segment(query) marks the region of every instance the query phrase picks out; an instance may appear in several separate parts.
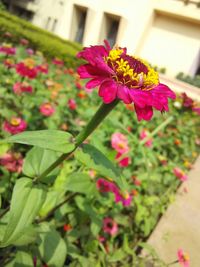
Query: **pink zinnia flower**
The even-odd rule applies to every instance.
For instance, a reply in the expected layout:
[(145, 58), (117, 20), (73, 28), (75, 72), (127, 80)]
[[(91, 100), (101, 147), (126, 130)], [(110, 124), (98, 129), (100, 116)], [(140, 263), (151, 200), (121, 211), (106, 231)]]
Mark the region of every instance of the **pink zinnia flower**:
[(31, 56), (32, 55), (34, 54), (34, 50), (30, 48), (27, 48), (26, 50), (27, 54)]
[(0, 165), (4, 166), (7, 170), (11, 172), (15, 172), (20, 173), (22, 170), (23, 163), (23, 159), (20, 153), (13, 153), (9, 152), (0, 157)]
[(129, 150), (127, 137), (125, 135), (118, 132), (117, 132), (113, 134), (112, 133), (111, 140), (111, 144), (112, 148), (113, 148), (118, 152), (122, 154), (128, 152)]
[(97, 180), (96, 184), (97, 188), (100, 192), (105, 193), (112, 192), (115, 196), (115, 201), (116, 203), (121, 202), (123, 206), (130, 206), (132, 199), (131, 195), (130, 195), (127, 191), (125, 195), (121, 193), (118, 187), (112, 182), (110, 182), (102, 178), (101, 178)]
[(122, 48), (116, 47), (111, 49), (107, 41), (105, 41), (105, 46), (102, 45), (89, 47), (78, 53), (78, 58), (82, 58), (89, 62), (87, 64), (83, 65), (78, 68), (78, 73), (82, 79), (92, 78), (86, 85), (87, 90), (99, 86), (99, 96), (102, 97), (104, 103), (108, 104), (112, 102), (116, 99), (120, 99), (126, 104), (134, 103), (136, 113), (137, 113), (138, 120), (150, 120), (153, 115), (153, 107), (161, 112), (168, 111), (168, 98), (175, 99), (175, 94), (165, 85), (160, 83), (158, 73), (147, 63), (142, 60), (127, 54), (126, 48)]
[(177, 167), (176, 166), (173, 170), (174, 174), (177, 178), (183, 182), (187, 180), (188, 178), (188, 177), (185, 173), (184, 171)]
[[(127, 156), (126, 156), (122, 157), (122, 156), (123, 154), (124, 153), (120, 153), (118, 152), (115, 158), (118, 162), (118, 165), (121, 167), (127, 167), (131, 162), (131, 158)], [(121, 158), (121, 157), (123, 158), (121, 159), (119, 161), (119, 158)]]
[[(142, 140), (146, 139), (147, 136), (148, 138), (149, 132), (147, 130), (143, 129), (140, 134), (140, 140)], [(152, 148), (152, 140), (153, 142), (152, 138), (150, 138), (145, 142), (145, 146), (150, 148), (151, 146)]]
[(24, 61), (17, 64), (16, 64), (15, 68), (16, 66), (16, 71), (20, 76), (24, 77), (28, 77), (29, 79), (33, 79), (37, 76), (38, 72), (37, 67), (35, 65), (35, 61), (32, 59), (28, 58), (24, 60)]
[(63, 66), (64, 64), (64, 62), (58, 58), (54, 58), (52, 61), (52, 62), (54, 65)]
[(22, 38), (20, 41), (20, 45), (21, 44), (25, 46), (29, 44), (29, 41), (26, 39)]
[(27, 125), (25, 121), (20, 118), (16, 117), (12, 117), (10, 121), (5, 121), (3, 125), (3, 130), (8, 132), (12, 134), (15, 134), (25, 131), (25, 130), (27, 127)]
[(183, 102), (184, 103), (182, 103), (184, 107), (188, 108), (192, 108), (193, 107), (194, 101), (189, 97), (188, 97), (186, 93), (182, 93), (181, 95)]
[(13, 68), (15, 65), (13, 60), (9, 58), (5, 59), (3, 62), (4, 66), (6, 66), (8, 68)]
[(12, 47), (12, 45), (8, 44), (2, 44), (4, 45), (0, 46), (0, 53), (2, 53), (8, 55), (15, 55), (16, 53), (16, 48)]
[(43, 114), (43, 115), (48, 117), (49, 116), (53, 115), (55, 112), (55, 108), (49, 103), (45, 103), (41, 105), (39, 109), (41, 111), (39, 112)]
[(112, 236), (116, 235), (118, 231), (118, 226), (116, 222), (111, 218), (109, 217), (107, 217), (103, 219), (103, 231), (106, 233), (110, 234)]
[(27, 82), (21, 82), (23, 83), (19, 82), (17, 82), (13, 85), (13, 89), (14, 93), (19, 95), (23, 93), (32, 93), (33, 91), (32, 85), (31, 87)]
[(181, 265), (181, 266), (185, 267), (189, 267), (190, 266), (189, 259), (189, 255), (185, 253), (182, 249), (179, 249), (177, 253), (178, 261)]
[(68, 101), (68, 105), (69, 109), (74, 110), (77, 108), (77, 105), (75, 100), (73, 99), (69, 99)]
[(37, 70), (42, 73), (47, 74), (48, 74), (48, 65), (46, 64), (42, 64), (38, 66), (37, 65)]

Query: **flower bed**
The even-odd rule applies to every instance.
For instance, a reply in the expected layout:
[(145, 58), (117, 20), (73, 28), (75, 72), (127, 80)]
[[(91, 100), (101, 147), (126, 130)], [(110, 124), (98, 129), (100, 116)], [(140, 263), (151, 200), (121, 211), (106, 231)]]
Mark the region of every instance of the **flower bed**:
[[(142, 259), (139, 255), (141, 248), (146, 247), (145, 242), (168, 205), (174, 198), (174, 194), (180, 183), (185, 182), (185, 193), (187, 193), (187, 173), (198, 155), (200, 142), (199, 105), (185, 95), (178, 96), (176, 100), (170, 102), (169, 112), (161, 114), (156, 110), (151, 121), (145, 121), (140, 119), (149, 120), (152, 115), (148, 108), (148, 116), (142, 113), (139, 106), (133, 107), (126, 91), (120, 96), (126, 104), (119, 103), (94, 133), (62, 165), (44, 175), (46, 169), (63, 153), (71, 152), (73, 148), (73, 138), (67, 132), (75, 136), (82, 130), (96, 111), (101, 101), (95, 90), (91, 92), (91, 83), (86, 87), (75, 70), (66, 67), (63, 60), (56, 58), (50, 63), (40, 53), (20, 44), (17, 48), (3, 44), (0, 49), (0, 71), (1, 75), (0, 92), (0, 121), (2, 128), (1, 137), (9, 142), (0, 142), (0, 153), (1, 233), (0, 246), (4, 248), (0, 251), (0, 265), (5, 266), (9, 263), (30, 266), (141, 266), (149, 259)], [(25, 135), (20, 140), (13, 134), (45, 129), (52, 130), (47, 132), (38, 132), (34, 140)], [(108, 103), (118, 94), (108, 95), (104, 87), (98, 94)], [(158, 266), (167, 266), (156, 256), (152, 252), (154, 263)], [(145, 89), (149, 89), (150, 76), (146, 78)], [(165, 100), (159, 95), (162, 104), (167, 108)], [(33, 149), (18, 143), (34, 145)], [(83, 69), (79, 68), (79, 73), (82, 77)], [(103, 77), (111, 86), (112, 82)], [(151, 105), (160, 106), (152, 101)], [(154, 82), (158, 81), (155, 73)], [(115, 58), (114, 53), (108, 56)], [(177, 256), (175, 250), (174, 255), (175, 261)], [(83, 52), (78, 55), (85, 57)], [(56, 132), (57, 128), (63, 132)]]

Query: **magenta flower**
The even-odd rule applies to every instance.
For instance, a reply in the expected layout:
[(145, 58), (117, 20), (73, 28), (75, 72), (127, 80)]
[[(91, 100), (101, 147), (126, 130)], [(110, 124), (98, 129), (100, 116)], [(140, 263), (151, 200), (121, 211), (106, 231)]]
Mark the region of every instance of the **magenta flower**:
[(16, 63), (15, 69), (16, 67), (16, 71), (20, 76), (29, 78), (30, 79), (34, 79), (37, 75), (38, 74), (38, 70), (33, 59), (29, 58), (25, 59), (24, 61), (17, 64)]
[(184, 252), (182, 249), (179, 249), (177, 253), (178, 261), (181, 265), (183, 267), (188, 267), (190, 266), (189, 259), (189, 255), (185, 253)]
[(59, 66), (63, 66), (64, 64), (64, 62), (58, 58), (54, 58), (52, 61), (53, 64)]
[(109, 217), (107, 217), (103, 219), (103, 229), (104, 233), (107, 233), (111, 235), (112, 236), (116, 235), (118, 231), (118, 226), (116, 222), (111, 218)]
[(13, 90), (15, 94), (19, 95), (23, 93), (32, 93), (33, 91), (32, 85), (31, 87), (27, 82), (21, 82), (23, 83), (19, 82), (16, 82), (13, 86)]
[(188, 178), (188, 177), (185, 173), (184, 171), (177, 167), (176, 166), (173, 170), (174, 174), (179, 180), (183, 182), (187, 180)]
[(46, 64), (42, 64), (38, 66), (37, 65), (37, 70), (42, 73), (47, 74), (48, 74), (48, 65)]
[(112, 133), (111, 140), (111, 144), (112, 148), (114, 148), (118, 153), (123, 154), (128, 152), (129, 150), (127, 137), (124, 134), (117, 132), (113, 134)]
[(132, 198), (131, 196), (127, 191), (125, 195), (121, 193), (118, 187), (112, 182), (110, 182), (102, 178), (101, 178), (97, 180), (96, 184), (97, 188), (100, 192), (105, 193), (112, 192), (115, 196), (115, 201), (116, 203), (121, 202), (123, 206), (130, 206), (131, 204)]
[(68, 104), (69, 109), (74, 110), (77, 108), (77, 105), (75, 100), (73, 99), (69, 99), (67, 104)]
[(21, 40), (20, 38), (20, 44), (25, 46), (29, 44), (29, 41), (26, 39), (22, 38)]
[[(140, 134), (140, 140), (142, 140), (146, 139), (147, 136), (148, 138), (149, 132), (145, 129), (143, 129)], [(152, 140), (153, 142), (152, 138), (150, 138), (145, 142), (145, 146), (150, 148), (151, 146), (152, 148)]]
[(43, 115), (48, 117), (54, 114), (55, 112), (55, 108), (49, 103), (45, 103), (41, 105), (39, 109), (41, 114), (43, 114)]
[(16, 48), (13, 47), (9, 44), (2, 44), (4, 45), (0, 46), (0, 53), (2, 53), (8, 55), (15, 55), (16, 53)]
[(22, 119), (17, 117), (12, 117), (10, 121), (5, 121), (3, 124), (3, 130), (12, 134), (15, 134), (25, 131), (25, 130), (27, 127), (27, 123), (23, 120)]
[(123, 156), (122, 158), (123, 153), (120, 153), (118, 152), (115, 158), (118, 162), (118, 165), (121, 167), (127, 167), (131, 162), (131, 158), (127, 156)]
[(138, 120), (150, 120), (153, 115), (153, 107), (161, 112), (168, 111), (168, 98), (175, 99), (175, 94), (165, 85), (160, 83), (158, 73), (147, 63), (142, 60), (127, 54), (126, 48), (122, 48), (116, 47), (111, 49), (107, 41), (105, 41), (105, 46), (100, 45), (98, 46), (93, 46), (83, 49), (83, 51), (79, 52), (77, 56), (86, 60), (88, 64), (83, 65), (78, 68), (78, 73), (82, 79), (92, 78), (86, 85), (87, 90), (99, 86), (99, 96), (102, 97), (104, 103), (108, 104), (112, 102), (116, 99), (120, 99), (126, 104), (134, 103), (136, 113), (137, 113)]
[(26, 50), (27, 54), (31, 56), (32, 55), (34, 54), (34, 50), (30, 48), (27, 48)]
[(7, 153), (2, 156), (0, 156), (0, 165), (4, 166), (7, 170), (11, 172), (15, 172), (20, 173), (22, 170), (23, 163), (23, 159), (20, 153), (14, 153), (8, 152), (10, 153)]

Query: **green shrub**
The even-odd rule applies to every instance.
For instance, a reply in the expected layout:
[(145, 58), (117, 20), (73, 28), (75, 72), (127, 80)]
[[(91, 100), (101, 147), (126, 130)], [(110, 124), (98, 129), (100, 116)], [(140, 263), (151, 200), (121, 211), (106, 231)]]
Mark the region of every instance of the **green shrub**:
[(200, 88), (200, 75), (197, 75), (193, 77), (189, 75), (187, 75), (182, 72), (181, 72), (175, 77), (178, 79), (182, 81), (190, 84), (199, 88)]
[(63, 39), (47, 31), (35, 26), (28, 22), (6, 12), (0, 10), (0, 41), (5, 41), (4, 32), (10, 32), (13, 36), (11, 41), (18, 45), (20, 39), (23, 38), (28, 39), (32, 48), (43, 52), (46, 57), (50, 59), (56, 57), (60, 58), (65, 62), (68, 67), (76, 67), (80, 64), (80, 60), (75, 57), (76, 53), (81, 49), (81, 45)]

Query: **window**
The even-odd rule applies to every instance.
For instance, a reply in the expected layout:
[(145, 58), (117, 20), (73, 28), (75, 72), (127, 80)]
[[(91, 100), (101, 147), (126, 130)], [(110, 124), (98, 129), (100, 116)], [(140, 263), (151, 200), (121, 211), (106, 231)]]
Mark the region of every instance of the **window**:
[(31, 21), (32, 21), (34, 14), (32, 11), (30, 11), (18, 6), (12, 6), (12, 13), (13, 13), (18, 16), (26, 20)]
[(111, 47), (114, 46), (117, 40), (117, 38), (119, 27), (120, 21), (120, 17), (115, 15), (105, 13), (103, 19), (101, 31), (100, 37), (100, 41), (101, 43), (106, 39), (110, 43)]
[(72, 20), (71, 29), (71, 39), (74, 41), (81, 43), (83, 42), (84, 33), (85, 29), (85, 26), (87, 14), (87, 8), (75, 5), (74, 7)]

